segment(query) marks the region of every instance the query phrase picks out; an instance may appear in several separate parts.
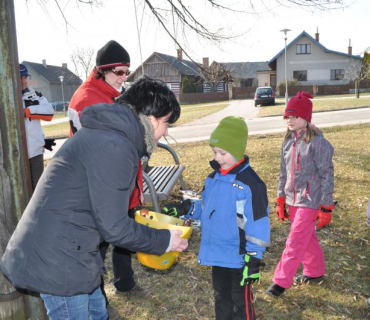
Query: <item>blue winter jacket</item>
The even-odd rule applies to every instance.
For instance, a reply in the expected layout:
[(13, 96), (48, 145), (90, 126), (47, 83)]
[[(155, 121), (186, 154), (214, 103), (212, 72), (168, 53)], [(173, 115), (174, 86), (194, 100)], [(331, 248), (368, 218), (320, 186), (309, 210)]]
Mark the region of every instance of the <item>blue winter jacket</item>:
[(214, 171), (207, 177), (202, 195), (202, 200), (196, 200), (193, 209), (185, 216), (194, 219), (200, 219), (202, 231), (198, 263), (202, 265), (215, 266), (230, 268), (242, 268), (244, 264), (244, 257), (246, 253), (257, 258), (261, 259), (263, 253), (270, 244), (270, 225), (268, 216), (269, 210), (266, 186), (249, 164), (249, 159), (245, 155), (245, 160), (224, 176), (219, 172), (220, 166), (215, 160), (210, 163)]

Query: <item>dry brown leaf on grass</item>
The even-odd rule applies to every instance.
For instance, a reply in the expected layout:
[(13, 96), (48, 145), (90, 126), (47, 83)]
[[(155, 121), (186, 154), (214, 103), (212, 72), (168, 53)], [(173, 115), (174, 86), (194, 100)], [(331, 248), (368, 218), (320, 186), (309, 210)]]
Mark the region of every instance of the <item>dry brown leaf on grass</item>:
[(366, 267), (367, 266), (362, 266), (359, 264), (357, 264), (357, 270), (361, 271), (362, 269), (362, 267)]
[(328, 304), (328, 308), (329, 308), (334, 311), (336, 312), (337, 310), (336, 309), (329, 305)]
[(300, 309), (301, 309), (301, 307), (298, 303), (294, 302), (293, 301), (293, 305), (294, 305)]

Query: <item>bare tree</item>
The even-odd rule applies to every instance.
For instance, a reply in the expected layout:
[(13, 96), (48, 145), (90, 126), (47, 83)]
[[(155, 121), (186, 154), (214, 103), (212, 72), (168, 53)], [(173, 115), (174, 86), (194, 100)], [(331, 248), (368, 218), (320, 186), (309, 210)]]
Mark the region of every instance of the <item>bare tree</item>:
[(94, 61), (93, 59), (95, 51), (91, 48), (83, 48), (79, 47), (75, 49), (71, 55), (71, 61), (73, 62), (75, 70), (75, 74), (79, 76), (81, 79), (81, 70), (82, 70), (84, 78), (86, 79), (90, 73), (94, 65)]
[(368, 47), (365, 51), (363, 56), (361, 69), (360, 76), (363, 79), (370, 79), (370, 47)]
[[(236, 34), (229, 28), (219, 21), (216, 21), (220, 27), (214, 29), (206, 24), (204, 20), (198, 17), (199, 7), (203, 4), (207, 12), (210, 10), (217, 10), (222, 13), (227, 12), (238, 14), (263, 16), (267, 12), (272, 12), (279, 7), (291, 8), (294, 7), (300, 7), (305, 10), (313, 12), (318, 11), (326, 11), (338, 9), (342, 9), (348, 6), (346, 3), (352, 4), (352, 0), (272, 0), (268, 1), (262, 0), (255, 0), (243, 1), (230, 4), (224, 1), (222, 5), (222, 0), (207, 0), (194, 2), (190, 0), (138, 0), (138, 6), (142, 6), (144, 11), (149, 11), (149, 16), (152, 15), (176, 45), (180, 49), (194, 62), (189, 51), (192, 45), (187, 42), (187, 35), (192, 34), (197, 35), (200, 39), (208, 41), (214, 44), (218, 45), (222, 42), (232, 40), (246, 33)], [(88, 5), (92, 7), (97, 7), (103, 5), (103, 0), (73, 0), (78, 5)], [(58, 7), (67, 27), (69, 23), (61, 6), (63, 0), (54, 0)], [(46, 10), (48, 0), (37, 0), (38, 3)], [(27, 3), (32, 0), (26, 0)]]
[(369, 81), (370, 77), (370, 47), (364, 51), (362, 59), (356, 59), (352, 58), (350, 62), (349, 68), (345, 72), (343, 78), (350, 80), (354, 84), (355, 88), (355, 94), (356, 98), (360, 98), (360, 88), (361, 84), (366, 84), (365, 79)]
[(203, 83), (207, 85), (211, 88), (211, 92), (217, 92), (217, 89), (219, 85), (223, 82), (226, 84), (230, 82), (232, 79), (231, 72), (234, 70), (226, 70), (223, 64), (214, 61), (209, 68), (203, 68), (202, 74), (203, 78)]
[[(234, 39), (242, 35), (229, 34), (228, 29), (220, 27), (214, 30), (206, 25), (204, 21), (200, 21), (197, 17), (196, 13), (199, 8), (199, 3), (192, 9), (190, 0), (142, 0), (148, 7), (153, 15), (168, 35), (175, 43), (192, 61), (196, 63), (192, 58), (187, 49), (189, 47), (186, 40), (189, 33), (195, 34), (202, 39), (218, 45), (222, 42)], [(262, 0), (254, 0), (244, 1), (238, 5), (221, 4), (221, 0), (204, 0), (205, 7), (218, 10), (222, 12), (227, 11), (240, 14), (253, 15), (262, 15), (268, 11), (273, 11), (272, 8), (283, 7), (300, 7), (306, 10), (313, 11), (324, 11), (344, 8), (346, 0), (277, 0), (266, 2)], [(178, 25), (181, 29), (181, 37), (178, 36)]]

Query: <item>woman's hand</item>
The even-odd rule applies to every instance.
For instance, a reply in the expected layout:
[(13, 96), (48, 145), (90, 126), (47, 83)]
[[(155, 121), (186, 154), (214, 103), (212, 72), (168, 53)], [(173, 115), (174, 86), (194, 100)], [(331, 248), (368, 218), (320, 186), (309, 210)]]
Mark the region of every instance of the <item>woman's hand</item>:
[(180, 230), (170, 230), (172, 238), (172, 245), (170, 251), (176, 251), (181, 252), (185, 250), (188, 246), (188, 242), (187, 240), (180, 237), (182, 233), (182, 231)]

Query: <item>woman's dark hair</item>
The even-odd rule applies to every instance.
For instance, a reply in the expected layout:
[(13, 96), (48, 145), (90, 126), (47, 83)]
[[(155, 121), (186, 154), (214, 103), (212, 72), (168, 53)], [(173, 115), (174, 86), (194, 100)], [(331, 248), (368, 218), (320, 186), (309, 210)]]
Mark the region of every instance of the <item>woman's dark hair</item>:
[(105, 80), (105, 74), (106, 74), (112, 71), (115, 67), (105, 68), (101, 69), (97, 69), (95, 66), (95, 75), (95, 79), (101, 79)]
[(137, 81), (120, 96), (116, 101), (121, 104), (128, 104), (132, 106), (137, 113), (141, 113), (148, 116), (153, 116), (156, 118), (160, 118), (172, 114), (167, 121), (171, 124), (177, 121), (180, 116), (181, 109), (175, 95), (162, 80), (155, 80), (145, 76)]

